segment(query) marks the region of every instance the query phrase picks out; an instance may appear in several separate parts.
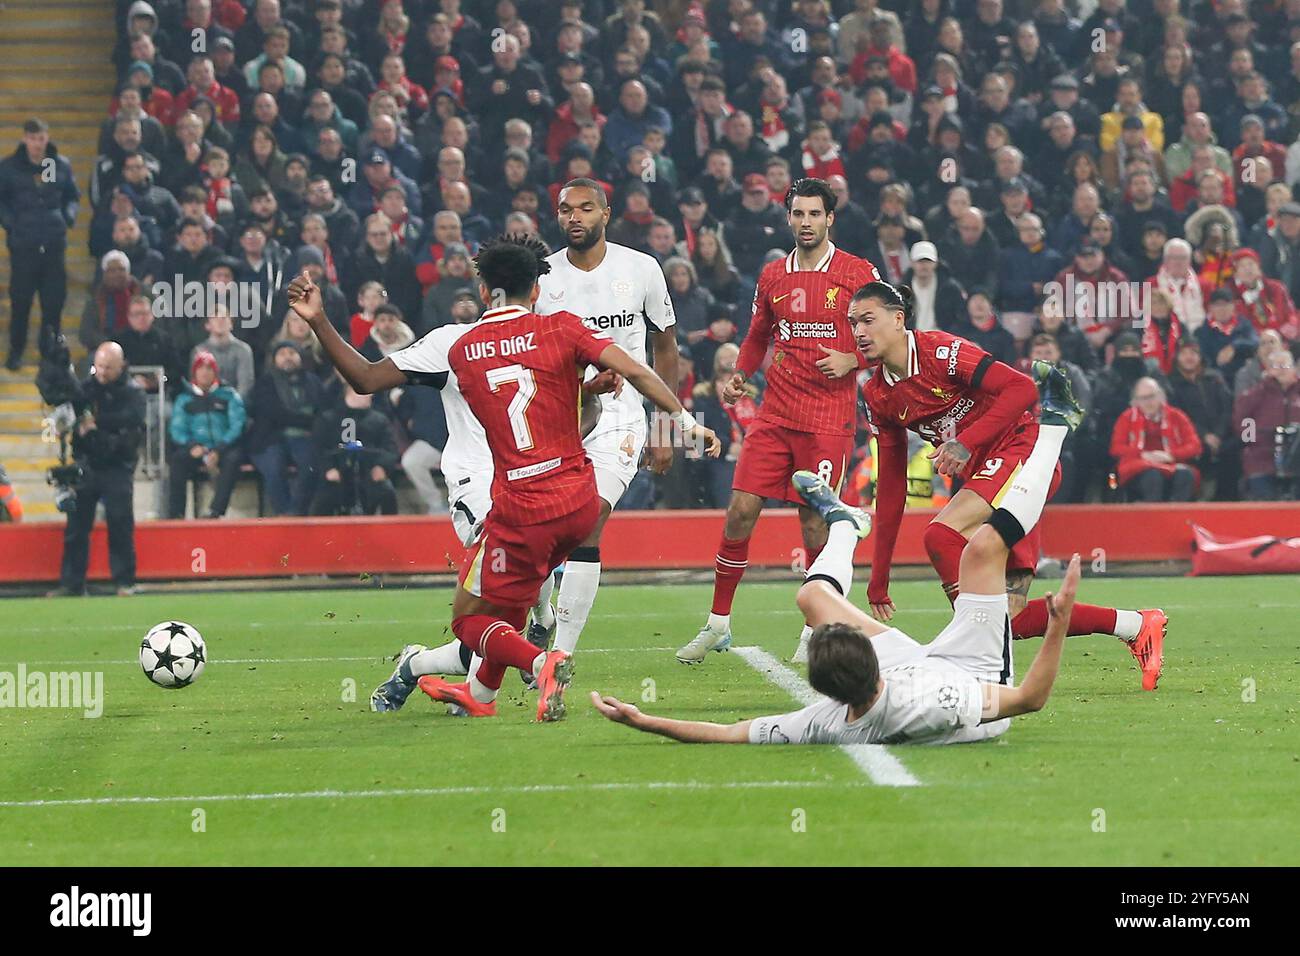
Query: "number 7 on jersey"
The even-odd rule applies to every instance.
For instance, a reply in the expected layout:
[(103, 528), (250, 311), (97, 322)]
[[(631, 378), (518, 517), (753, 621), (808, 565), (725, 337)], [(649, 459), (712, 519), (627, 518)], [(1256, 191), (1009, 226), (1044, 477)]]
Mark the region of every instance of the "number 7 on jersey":
[(518, 390), (510, 402), (507, 412), (516, 445), (520, 451), (526, 451), (534, 447), (534, 440), (527, 421), (526, 412), (537, 391), (533, 371), (519, 363), (487, 370), (486, 380), (493, 394), (499, 392), (502, 385), (513, 382), (518, 385)]

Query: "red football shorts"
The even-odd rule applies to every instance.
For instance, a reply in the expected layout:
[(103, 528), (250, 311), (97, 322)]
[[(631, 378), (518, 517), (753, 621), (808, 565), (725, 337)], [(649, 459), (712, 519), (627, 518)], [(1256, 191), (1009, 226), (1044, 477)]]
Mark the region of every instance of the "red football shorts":
[(791, 478), (795, 471), (806, 470), (819, 475), (838, 493), (852, 456), (854, 444), (852, 436), (835, 436), (793, 430), (759, 418), (746, 433), (733, 480), (733, 490), (747, 492), (763, 498), (770, 498), (805, 504), (791, 484)]
[[(971, 463), (972, 473), (963, 486), (977, 494), (993, 508), (997, 509), (1022, 464), (1032, 451), (1038, 436), (1037, 423), (1011, 429)], [(1026, 536), (1011, 549), (1007, 564), (1008, 570), (1035, 570), (1041, 553), (1041, 522), (1027, 531)], [(1049, 501), (1061, 482), (1061, 466), (1057, 462), (1048, 494)]]
[(467, 549), (460, 571), (459, 584), (468, 592), (503, 608), (528, 608), (536, 603), (542, 583), (588, 536), (596, 525), (600, 512), (600, 501), (593, 486), (591, 496), (576, 510), (558, 519), (527, 526), (510, 525), (498, 520), (495, 510), (489, 512), (479, 539)]

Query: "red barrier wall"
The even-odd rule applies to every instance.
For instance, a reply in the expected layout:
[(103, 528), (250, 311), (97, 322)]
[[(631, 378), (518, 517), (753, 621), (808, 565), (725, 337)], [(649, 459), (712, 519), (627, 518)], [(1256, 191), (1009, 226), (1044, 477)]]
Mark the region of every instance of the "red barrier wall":
[[(160, 521), (137, 524), (138, 577), (143, 580), (207, 577), (272, 577), (296, 574), (427, 573), (453, 570), (461, 550), (448, 518), (415, 516), (365, 518)], [(1043, 521), (1045, 553), (1059, 557), (1077, 550), (1086, 557), (1101, 547), (1112, 562), (1191, 558), (1191, 520), (1219, 535), (1300, 535), (1300, 503), (1233, 503), (1190, 505), (1068, 505), (1048, 507)], [(721, 511), (616, 512), (608, 525), (601, 546), (603, 566), (611, 568), (711, 568), (724, 517)], [(0, 524), (0, 583), (57, 581), (62, 551), (62, 523)], [(794, 510), (770, 510), (758, 523), (750, 551), (752, 566), (789, 566), (795, 560), (800, 538)], [(934, 511), (907, 511), (894, 560), (899, 564), (927, 564), (920, 536)], [(89, 577), (95, 580), (108, 580), (106, 530), (101, 523), (93, 533)], [(863, 547), (858, 558), (869, 562), (871, 548)]]

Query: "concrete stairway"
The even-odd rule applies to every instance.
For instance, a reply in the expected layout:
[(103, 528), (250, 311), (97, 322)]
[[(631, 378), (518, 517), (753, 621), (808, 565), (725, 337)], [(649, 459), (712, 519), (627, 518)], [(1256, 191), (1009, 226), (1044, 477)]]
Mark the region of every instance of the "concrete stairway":
[[(50, 124), (52, 141), (73, 166), (83, 197), (80, 215), (68, 238), (69, 293), (62, 324), (77, 359), (84, 355), (75, 335), (94, 268), (87, 246), (91, 211), (86, 196), (100, 128), (105, 118), (116, 78), (110, 59), (114, 41), (114, 4), (108, 0), (0, 0), (0, 156), (8, 157), (21, 141), (21, 123), (36, 115)], [(26, 520), (48, 520), (58, 516), (43, 471), (54, 462), (58, 447), (42, 440), (43, 409), (34, 383), (40, 314), (38, 302), (31, 317), (26, 365), (16, 374), (0, 370), (0, 456), (23, 502)], [(0, 353), (7, 353), (10, 272), (7, 248), (0, 244)]]

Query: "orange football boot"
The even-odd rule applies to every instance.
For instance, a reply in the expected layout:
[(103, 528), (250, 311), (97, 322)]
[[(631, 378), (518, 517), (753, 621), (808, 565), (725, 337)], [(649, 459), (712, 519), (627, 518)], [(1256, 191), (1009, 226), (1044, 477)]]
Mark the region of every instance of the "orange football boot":
[(563, 697), (572, 677), (573, 667), (572, 656), (562, 651), (552, 651), (547, 654), (538, 679), (538, 684), (540, 693), (536, 719), (540, 722), (552, 722), (562, 720), (566, 714), (566, 708)]
[(463, 711), (461, 715), (473, 717), (489, 717), (496, 716), (495, 701), (485, 703), (475, 700), (470, 691), (468, 683), (452, 683), (433, 675), (426, 675), (419, 678), (417, 683), (420, 689), (430, 696), (433, 700), (447, 703)]
[(1155, 691), (1161, 675), (1163, 663), (1163, 643), (1167, 632), (1168, 618), (1162, 609), (1146, 609), (1140, 611), (1142, 623), (1139, 633), (1129, 646), (1141, 669), (1141, 681), (1143, 689), (1149, 691)]

